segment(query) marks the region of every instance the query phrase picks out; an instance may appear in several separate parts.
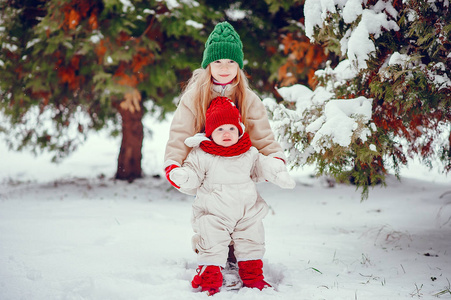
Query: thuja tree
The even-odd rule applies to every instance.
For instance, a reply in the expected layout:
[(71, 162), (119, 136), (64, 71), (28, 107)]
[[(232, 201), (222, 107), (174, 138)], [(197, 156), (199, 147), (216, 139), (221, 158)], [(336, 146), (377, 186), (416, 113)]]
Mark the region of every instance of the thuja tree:
[[(192, 67), (194, 58), (199, 58), (199, 51), (207, 33), (202, 30), (201, 22), (218, 16), (195, 2), (136, 1), (100, 0), (77, 1), (73, 0), (28, 1), (2, 0), (0, 4), (0, 41), (1, 45), (0, 62), (0, 110), (5, 117), (0, 127), (11, 149), (46, 149), (55, 153), (54, 160), (60, 160), (72, 152), (86, 139), (88, 132), (108, 127), (115, 134), (123, 133), (116, 178), (131, 180), (142, 176), (141, 163), (143, 132), (142, 118), (148, 107), (162, 112), (173, 107), (173, 99), (180, 90), (177, 85)], [(152, 104), (144, 106), (145, 100)]]
[(367, 196), (369, 186), (385, 181), (385, 176), (391, 168), (399, 178), (399, 167), (407, 164), (409, 158), (419, 158), (425, 165), (438, 167), (444, 172), (451, 171), (451, 109), (451, 13), (448, 1), (404, 0), (383, 1), (369, 0), (343, 1), (326, 1), (306, 0), (304, 12), (306, 19), (305, 31), (311, 42), (318, 43), (344, 60), (335, 68), (329, 67), (316, 73), (319, 84), (313, 92), (302, 86), (297, 86), (281, 91), (289, 107), (269, 104), (282, 142), (289, 151), (294, 165), (313, 164), (317, 165), (317, 174), (329, 174), (343, 181), (351, 180), (359, 187), (363, 188), (363, 199)]

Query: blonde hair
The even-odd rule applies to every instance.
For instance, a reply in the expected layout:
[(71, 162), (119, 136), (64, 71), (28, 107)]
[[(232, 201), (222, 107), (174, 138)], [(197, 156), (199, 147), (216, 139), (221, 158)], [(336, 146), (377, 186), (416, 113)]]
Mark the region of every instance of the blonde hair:
[[(212, 87), (213, 86), (212, 75), (209, 64), (205, 69), (200, 68), (193, 71), (191, 78), (188, 81), (184, 89), (183, 94), (188, 91), (192, 91), (192, 95), (196, 110), (195, 127), (196, 132), (203, 132), (205, 128), (205, 124), (206, 112), (213, 98)], [(249, 87), (248, 81), (246, 75), (242, 69), (239, 69), (235, 78), (232, 83), (232, 93), (230, 97), (232, 101), (234, 101), (241, 114), (242, 121), (247, 129), (247, 114), (246, 110), (247, 106), (246, 92)]]

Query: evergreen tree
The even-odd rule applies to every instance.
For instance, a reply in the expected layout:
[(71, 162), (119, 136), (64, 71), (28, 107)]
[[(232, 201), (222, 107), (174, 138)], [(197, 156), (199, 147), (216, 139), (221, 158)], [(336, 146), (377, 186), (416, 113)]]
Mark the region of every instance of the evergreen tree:
[[(116, 178), (132, 180), (141, 176), (141, 149), (143, 137), (142, 117), (148, 108), (164, 113), (167, 109), (174, 109), (173, 100), (180, 90), (177, 86), (197, 63), (201, 47), (208, 34), (203, 28), (202, 22), (209, 22), (219, 15), (194, 2), (187, 2), (96, 0), (83, 1), (69, 0), (29, 1), (1, 0), (0, 35), (1, 46), (0, 61), (0, 110), (6, 118), (0, 128), (12, 149), (47, 149), (55, 153), (55, 160), (59, 160), (71, 153), (85, 140), (89, 131), (109, 127), (115, 135), (122, 131), (123, 136)], [(143, 100), (153, 104), (144, 106)]]
[[(6, 118), (0, 128), (12, 150), (32, 149), (37, 155), (42, 148), (55, 153), (54, 161), (59, 161), (74, 151), (87, 137), (90, 131), (108, 128), (114, 136), (122, 133), (122, 142), (118, 162), (116, 178), (131, 180), (141, 176), (141, 150), (144, 130), (142, 122), (143, 115), (149, 111), (158, 114), (163, 118), (166, 112), (175, 108), (174, 101), (181, 91), (180, 84), (188, 79), (193, 69), (200, 66), (204, 42), (217, 22), (228, 21), (233, 24), (242, 37), (246, 55), (245, 69), (249, 75), (252, 87), (263, 94), (276, 93), (274, 86), (287, 84), (287, 74), (297, 74), (289, 67), (279, 69), (289, 53), (280, 47), (280, 43), (288, 44), (297, 38), (286, 39), (297, 21), (302, 20), (302, 1), (285, 0), (281, 1), (268, 0), (236, 1), (149, 1), (91, 0), (87, 1), (65, 0), (24, 0), (0, 0), (1, 15), (0, 34), (1, 48), (0, 57), (0, 110)], [(294, 45), (287, 48), (300, 50)], [(302, 81), (307, 78), (301, 74)]]
[(328, 67), (315, 73), (319, 84), (313, 92), (300, 85), (281, 91), (289, 107), (268, 103), (281, 139), (297, 166), (307, 163), (316, 164), (318, 174), (330, 174), (342, 181), (351, 181), (363, 189), (363, 198), (368, 195), (368, 187), (384, 181), (388, 169), (393, 169), (399, 178), (399, 167), (407, 164), (408, 158), (418, 158), (431, 168), (437, 161), (443, 173), (451, 171), (451, 108), (451, 15), (448, 1), (404, 0), (377, 1), (373, 0), (325, 1), (307, 0), (305, 4), (306, 33), (312, 42), (320, 43), (329, 51), (336, 53), (343, 60), (336, 68)]

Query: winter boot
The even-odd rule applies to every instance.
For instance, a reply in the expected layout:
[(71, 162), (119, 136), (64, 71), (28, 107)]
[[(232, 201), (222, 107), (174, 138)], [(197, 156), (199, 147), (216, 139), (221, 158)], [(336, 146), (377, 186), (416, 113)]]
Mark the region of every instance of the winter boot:
[(239, 274), (243, 282), (243, 286), (251, 288), (257, 288), (261, 290), (267, 287), (271, 287), (271, 285), (267, 283), (264, 279), (263, 272), (262, 267), (263, 269), (263, 264), (262, 260), (252, 260), (248, 261), (242, 261), (238, 262), (239, 270)]
[(195, 288), (201, 287), (201, 292), (206, 292), (209, 296), (213, 295), (218, 292), (223, 283), (223, 276), (221, 270), (222, 268), (218, 266), (200, 266), (197, 270), (198, 275), (195, 275), (192, 281), (192, 287)]

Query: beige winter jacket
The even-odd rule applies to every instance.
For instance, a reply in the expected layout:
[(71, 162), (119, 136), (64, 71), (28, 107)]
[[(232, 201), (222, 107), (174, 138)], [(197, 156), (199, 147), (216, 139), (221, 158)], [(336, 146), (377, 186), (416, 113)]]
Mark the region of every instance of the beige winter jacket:
[[(196, 115), (195, 111), (194, 100), (192, 96), (192, 92), (187, 91), (182, 97), (174, 114), (170, 129), (169, 138), (166, 147), (164, 161), (164, 168), (173, 164), (180, 166), (183, 163), (191, 149), (184, 144), (185, 139), (196, 134), (195, 129), (195, 123)], [(248, 90), (246, 96), (248, 101), (247, 114), (248, 127), (245, 129), (249, 134), (252, 143), (263, 155), (279, 157), (285, 160), (286, 159), (280, 144), (276, 141), (268, 120), (267, 111), (260, 99), (253, 91)], [(214, 85), (213, 98), (219, 96), (231, 97), (230, 85), (225, 87), (225, 92), (222, 96), (222, 86)]]

